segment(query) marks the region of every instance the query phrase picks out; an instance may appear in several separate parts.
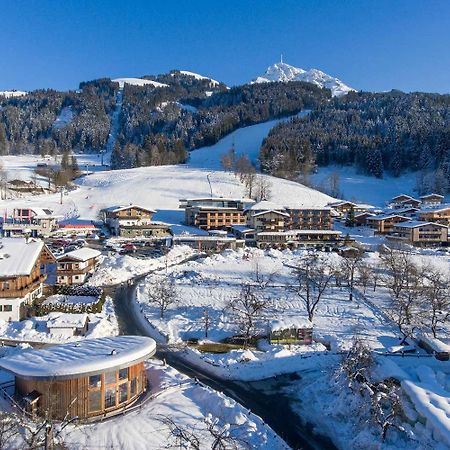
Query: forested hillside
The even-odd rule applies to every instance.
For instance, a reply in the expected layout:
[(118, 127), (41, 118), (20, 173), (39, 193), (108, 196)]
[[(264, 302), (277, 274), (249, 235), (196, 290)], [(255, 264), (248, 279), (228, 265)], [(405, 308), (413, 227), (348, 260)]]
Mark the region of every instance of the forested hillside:
[[(223, 85), (212, 86), (206, 81), (174, 73), (170, 75), (155, 77), (155, 81), (172, 84), (166, 87), (155, 89), (150, 86), (125, 86), (119, 138), (113, 156), (114, 167), (128, 167), (178, 163), (186, 160), (186, 151), (207, 145), (211, 145), (230, 132), (240, 127), (299, 112), (305, 108), (315, 108), (331, 96), (329, 91), (304, 82), (278, 83), (259, 85), (244, 85), (228, 89)], [(185, 78), (189, 78), (189, 86), (185, 82)]]
[[(215, 143), (221, 138), (237, 128), (296, 113), (305, 108), (314, 109), (331, 97), (330, 91), (304, 82), (278, 83), (239, 86), (229, 89), (222, 83), (194, 74), (173, 71), (167, 74), (142, 77), (148, 80), (156, 81), (162, 85), (124, 83), (123, 88), (122, 106), (118, 105), (119, 119), (114, 131), (116, 138), (111, 160), (112, 167), (117, 168), (180, 163), (186, 160), (188, 150)], [(104, 150), (111, 130), (111, 118), (116, 105), (119, 83), (106, 78), (81, 83), (79, 91), (61, 92), (50, 90), (37, 90), (22, 97), (6, 98), (0, 96), (0, 154), (61, 154), (66, 151), (83, 152), (98, 152)]]
[[(36, 153), (47, 154), (62, 153), (66, 150), (81, 151), (98, 151), (104, 148), (110, 129), (110, 119), (109, 115), (115, 104), (115, 94), (118, 89), (117, 83), (113, 83), (108, 79), (81, 83), (79, 92), (59, 92), (51, 90), (38, 90), (21, 97), (5, 98), (0, 96), (0, 155), (11, 154)], [(67, 122), (58, 123), (57, 119), (64, 110)]]
[(380, 177), (387, 173), (397, 176), (407, 171), (420, 171), (422, 178), (419, 183), (419, 190), (433, 190), (445, 193), (450, 187), (450, 96), (424, 93), (405, 93), (393, 91), (388, 93), (352, 93), (323, 104), (306, 117), (293, 119), (276, 126), (269, 134), (262, 146), (260, 156), (262, 166), (264, 170), (275, 175), (291, 178), (313, 171), (316, 165), (323, 166), (331, 164), (354, 165), (364, 174)]

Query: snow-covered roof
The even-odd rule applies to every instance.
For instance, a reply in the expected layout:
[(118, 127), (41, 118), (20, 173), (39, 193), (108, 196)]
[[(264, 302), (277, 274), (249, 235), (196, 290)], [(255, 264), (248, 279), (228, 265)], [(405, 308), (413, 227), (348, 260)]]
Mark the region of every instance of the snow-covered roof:
[(439, 194), (431, 193), (432, 194), (423, 195), (418, 198), (422, 199), (426, 199), (434, 197), (438, 197), (439, 198), (444, 199), (444, 196)]
[(268, 213), (272, 213), (280, 215), (287, 217), (289, 217), (291, 216), (287, 213), (279, 210), (271, 209), (269, 210), (263, 210), (254, 214), (253, 213), (253, 217), (256, 217), (267, 214)]
[(392, 213), (394, 214), (385, 214), (379, 215), (372, 217), (368, 218), (368, 220), (375, 221), (387, 220), (388, 219), (398, 217), (405, 219), (407, 221), (409, 221), (411, 219), (400, 214), (396, 214)]
[(344, 201), (340, 201), (329, 203), (328, 206), (334, 208), (332, 207), (336, 207), (349, 204), (350, 205), (355, 206), (357, 205), (353, 202), (349, 201), (342, 200)]
[(98, 374), (109, 370), (127, 367), (150, 358), (156, 350), (156, 344), (153, 339), (142, 336), (117, 336), (94, 339), (86, 339), (72, 343), (57, 345), (45, 349), (33, 350), (25, 350), (9, 357), (0, 358), (0, 367), (13, 373), (21, 378), (30, 379), (63, 379)]
[(439, 226), (437, 227), (447, 228), (447, 226), (445, 225), (432, 222), (420, 221), (415, 221), (409, 220), (411, 221), (404, 222), (394, 225), (394, 227), (409, 228), (415, 228), (424, 226), (428, 225)]
[(51, 313), (49, 319), (46, 324), (48, 329), (57, 328), (83, 328), (85, 325), (88, 318), (88, 314), (76, 313), (78, 314), (58, 313)]
[(274, 203), (270, 201), (264, 200), (263, 200), (252, 205), (249, 209), (249, 210), (256, 211), (283, 211), (286, 209), (282, 206)]
[(72, 251), (60, 256), (58, 260), (68, 259), (67, 258), (76, 260), (84, 262), (90, 259), (95, 258), (101, 255), (101, 252), (97, 250), (91, 248), (85, 247)]
[(116, 212), (132, 208), (141, 209), (149, 212), (156, 213), (156, 211), (150, 208), (146, 208), (139, 205), (134, 204), (130, 204), (128, 205), (113, 206), (105, 208), (104, 207), (103, 211)]
[(418, 201), (409, 195), (405, 194), (401, 194), (396, 196), (391, 199), (391, 202), (397, 202), (399, 199), (404, 198), (401, 202), (412, 200)]
[(246, 225), (232, 225), (231, 229), (242, 233), (255, 232), (255, 229), (253, 228), (251, 228)]
[(421, 209), (420, 213), (428, 213), (441, 212), (450, 209), (450, 204), (442, 204), (438, 206), (430, 208), (425, 208)]
[(294, 328), (298, 329), (305, 328), (313, 328), (313, 323), (306, 318), (302, 317), (287, 317), (280, 319), (274, 320), (270, 323), (270, 327), (271, 331), (276, 331), (286, 329)]
[(218, 202), (229, 201), (247, 203), (255, 203), (255, 200), (248, 198), (243, 198), (223, 197), (199, 197), (195, 198), (192, 198), (180, 199), (180, 202), (196, 202), (205, 201)]
[(0, 277), (13, 277), (23, 275), (29, 275), (31, 272), (33, 267), (43, 248), (44, 244), (42, 241), (30, 239), (28, 241), (24, 238), (4, 238), (0, 240)]
[(315, 230), (311, 229), (313, 230), (295, 230), (283, 231), (275, 232), (277, 231), (260, 232), (259, 231), (258, 236), (271, 236), (296, 235), (308, 235), (312, 234), (325, 235), (341, 235), (342, 233), (341, 231), (333, 230)]

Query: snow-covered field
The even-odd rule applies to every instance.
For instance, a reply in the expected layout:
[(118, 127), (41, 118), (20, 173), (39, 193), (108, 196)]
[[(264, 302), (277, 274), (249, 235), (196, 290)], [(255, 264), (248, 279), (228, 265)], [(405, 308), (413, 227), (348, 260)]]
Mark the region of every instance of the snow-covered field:
[[(179, 200), (185, 198), (209, 196), (210, 192), (207, 176), (209, 174), (214, 195), (228, 197), (244, 197), (244, 187), (233, 174), (220, 171), (212, 171), (186, 166), (158, 166), (112, 171), (97, 172), (81, 178), (77, 181), (78, 189), (69, 192), (62, 198), (64, 203), (60, 204), (60, 194), (29, 197), (25, 199), (6, 200), (0, 201), (0, 210), (9, 209), (19, 206), (37, 206), (50, 208), (56, 213), (68, 218), (96, 219), (101, 208), (115, 205), (135, 203), (158, 210), (155, 219), (172, 224), (180, 224), (184, 219), (183, 211), (179, 209)], [(293, 204), (306, 206), (324, 206), (333, 198), (294, 182), (270, 177), (272, 184), (272, 201), (284, 204)]]
[(388, 200), (402, 193), (414, 196), (416, 184), (416, 173), (409, 173), (398, 177), (394, 177), (386, 175), (381, 179), (364, 175), (358, 173), (354, 167), (340, 166), (328, 166), (326, 167), (320, 167), (318, 173), (311, 175), (311, 181), (314, 186), (326, 186), (326, 179), (332, 174), (338, 174), (339, 178), (339, 188), (343, 198), (352, 201), (367, 203), (379, 207), (385, 207)]

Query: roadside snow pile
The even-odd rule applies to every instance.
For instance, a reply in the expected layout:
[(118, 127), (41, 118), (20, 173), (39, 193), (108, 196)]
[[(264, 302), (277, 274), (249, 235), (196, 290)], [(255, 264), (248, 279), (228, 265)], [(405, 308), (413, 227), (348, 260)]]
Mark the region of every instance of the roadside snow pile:
[(68, 426), (65, 431), (64, 441), (69, 449), (92, 448), (120, 448), (124, 450), (145, 450), (151, 448), (162, 448), (171, 447), (175, 442), (175, 435), (170, 431), (169, 421), (175, 424), (181, 429), (195, 434), (202, 444), (202, 448), (210, 448), (214, 438), (207, 428), (224, 431), (235, 441), (245, 442), (248, 448), (272, 450), (285, 450), (289, 448), (255, 413), (249, 417), (247, 410), (230, 398), (209, 388), (201, 386), (172, 368), (154, 362), (147, 362), (147, 374), (154, 397), (151, 401), (144, 403), (142, 407), (127, 414), (114, 417), (104, 422), (98, 422), (87, 425)]
[(157, 258), (140, 259), (127, 255), (120, 255), (116, 254), (105, 257), (101, 265), (89, 280), (89, 284), (95, 286), (108, 286), (118, 284), (129, 280), (137, 276), (142, 275), (151, 271), (161, 269), (182, 262), (182, 261), (195, 255), (196, 251), (186, 246), (174, 246), (168, 254)]
[(403, 380), (401, 386), (413, 404), (415, 409), (426, 421), (427, 427), (432, 430), (434, 439), (442, 442), (450, 448), (450, 376), (441, 372), (436, 372), (430, 367), (422, 365), (416, 368), (418, 381), (408, 380)]

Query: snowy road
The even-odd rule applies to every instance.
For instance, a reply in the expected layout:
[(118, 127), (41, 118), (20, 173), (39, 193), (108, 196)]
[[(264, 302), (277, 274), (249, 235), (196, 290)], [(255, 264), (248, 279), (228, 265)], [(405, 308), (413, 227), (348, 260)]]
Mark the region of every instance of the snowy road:
[[(222, 392), (259, 416), (281, 437), (294, 449), (315, 450), (323, 449), (327, 450), (337, 448), (325, 438), (313, 434), (309, 426), (304, 426), (300, 423), (291, 406), (291, 399), (281, 393), (281, 387), (286, 384), (288, 375), (267, 380), (271, 390), (265, 388), (265, 382), (241, 382), (224, 380), (213, 375), (180, 357), (178, 348), (159, 343), (156, 354), (157, 358), (165, 361), (180, 372), (197, 379), (202, 383), (216, 390)], [(114, 304), (121, 334), (134, 335), (148, 335), (148, 329), (142, 325), (142, 317), (137, 317), (138, 312), (132, 303), (134, 301), (137, 284), (141, 281), (143, 277), (137, 277), (133, 284), (117, 286), (111, 294), (114, 299)]]

